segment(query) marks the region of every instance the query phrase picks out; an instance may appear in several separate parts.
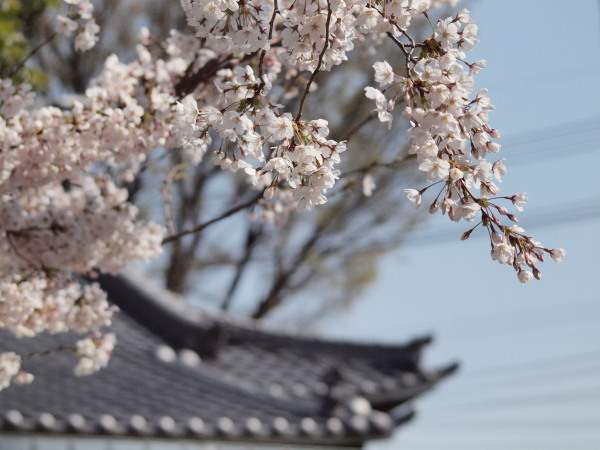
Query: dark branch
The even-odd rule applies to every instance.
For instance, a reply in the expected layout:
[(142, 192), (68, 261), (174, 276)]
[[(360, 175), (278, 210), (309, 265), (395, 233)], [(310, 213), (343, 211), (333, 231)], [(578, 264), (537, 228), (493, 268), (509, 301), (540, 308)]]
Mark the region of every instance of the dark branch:
[(305, 90), (301, 99), (299, 109), (295, 119), (296, 122), (300, 120), (305, 100), (309, 92), (311, 86), (317, 74), (319, 73), (325, 53), (329, 45), (329, 36), (330, 24), (332, 13), (330, 2), (328, 0), (328, 13), (326, 22), (325, 41), (324, 46), (319, 56), (317, 66), (311, 75), (307, 83)]
[(214, 76), (218, 70), (222, 68), (234, 58), (230, 55), (222, 59), (215, 58), (208, 61), (202, 68), (197, 71), (192, 73), (191, 68), (195, 62), (191, 63), (186, 73), (175, 85), (175, 90), (177, 97), (182, 98), (193, 92), (201, 83), (206, 82)]
[(253, 252), (263, 232), (262, 226), (254, 227), (256, 226), (251, 225), (248, 231), (244, 253), (242, 257), (238, 262), (236, 266), (236, 271), (225, 298), (221, 306), (222, 311), (227, 311), (229, 308), (234, 295), (244, 272), (252, 258)]
[(28, 55), (9, 73), (8, 78), (13, 78), (19, 71), (23, 69), (28, 60), (32, 57), (47, 44), (54, 40), (57, 35), (57, 32), (54, 32), (30, 51)]
[(175, 241), (184, 236), (198, 232), (209, 226), (226, 218), (257, 203), (259, 199), (263, 197), (263, 190), (260, 193), (251, 199), (244, 203), (236, 206), (223, 213), (223, 214), (215, 218), (201, 224), (196, 225), (190, 228), (181, 231), (175, 234), (165, 237), (162, 242), (163, 244)]

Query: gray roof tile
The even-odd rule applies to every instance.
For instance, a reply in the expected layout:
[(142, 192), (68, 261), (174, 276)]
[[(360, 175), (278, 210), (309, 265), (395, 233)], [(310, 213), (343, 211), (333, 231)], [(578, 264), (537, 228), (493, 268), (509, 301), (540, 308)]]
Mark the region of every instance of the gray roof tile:
[[(114, 317), (112, 331), (118, 335), (118, 344), (107, 368), (89, 377), (76, 377), (72, 372), (76, 357), (67, 351), (25, 361), (24, 369), (38, 376), (32, 385), (12, 386), (0, 393), (0, 431), (23, 432), (172, 437), (200, 439), (335, 445), (359, 445), (366, 440), (388, 436), (396, 426), (413, 416), (409, 402), (457, 368), (454, 364), (440, 371), (424, 372), (419, 364), (421, 349), (430, 339), (421, 339), (400, 347), (339, 342), (274, 332), (237, 319), (203, 314), (156, 290), (149, 292), (146, 281), (131, 277), (102, 277), (101, 281), (109, 296), (122, 310)], [(0, 350), (9, 349), (24, 354), (73, 343), (74, 335), (47, 335), (20, 340), (0, 331)]]

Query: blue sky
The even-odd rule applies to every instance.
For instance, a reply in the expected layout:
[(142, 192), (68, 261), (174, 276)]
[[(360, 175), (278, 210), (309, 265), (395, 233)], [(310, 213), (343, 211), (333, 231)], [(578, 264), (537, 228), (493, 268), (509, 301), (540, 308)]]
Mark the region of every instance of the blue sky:
[(600, 164), (600, 18), (598, 0), (557, 1), (478, 0), (469, 5), (480, 30), (480, 43), (469, 60), (486, 59), (489, 67), (478, 77), (478, 87), (487, 87), (497, 110), (491, 114), (491, 124), (502, 132), (508, 174), (500, 187), (506, 195), (525, 191), (530, 200), (525, 212), (519, 215), (523, 228), (548, 247), (566, 247), (568, 256), (561, 265), (550, 261), (542, 264), (543, 280), (521, 286), (512, 270), (491, 260), (487, 241), (482, 237), (459, 242), (465, 224), (452, 224), (444, 217), (433, 217), (423, 224), (408, 244), (382, 261), (378, 280), (352, 310), (321, 325), (323, 330), (338, 337), (375, 341), (397, 342), (420, 334), (433, 333), (436, 341), (427, 353), (426, 362), (430, 367), (452, 360), (461, 360), (462, 370), (419, 403), (417, 419), (388, 442), (372, 444), (369, 449), (442, 450), (500, 449), (523, 450), (588, 450), (600, 448), (600, 276), (599, 272), (600, 192), (597, 181)]

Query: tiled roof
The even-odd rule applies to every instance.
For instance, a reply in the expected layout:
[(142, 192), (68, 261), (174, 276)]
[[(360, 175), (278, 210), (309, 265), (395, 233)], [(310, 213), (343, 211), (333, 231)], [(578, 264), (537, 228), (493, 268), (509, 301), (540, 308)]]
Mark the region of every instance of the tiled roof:
[[(112, 329), (118, 336), (118, 344), (108, 367), (90, 377), (76, 377), (72, 373), (76, 357), (67, 351), (25, 361), (24, 369), (38, 376), (32, 385), (12, 386), (0, 393), (0, 431), (94, 435), (169, 437), (215, 440), (332, 445), (359, 445), (368, 440), (389, 436), (396, 426), (410, 419), (413, 414), (410, 401), (456, 369), (454, 364), (437, 371), (422, 371), (419, 362), (421, 349), (430, 339), (419, 339), (401, 347), (338, 342), (268, 331), (251, 323), (220, 316), (207, 315), (156, 289), (149, 288), (147, 281), (130, 274), (127, 278), (102, 277), (101, 281), (110, 298), (123, 310), (114, 317)], [(3, 331), (0, 335), (0, 351), (8, 349), (24, 354), (73, 343), (73, 336), (60, 335), (18, 340)]]

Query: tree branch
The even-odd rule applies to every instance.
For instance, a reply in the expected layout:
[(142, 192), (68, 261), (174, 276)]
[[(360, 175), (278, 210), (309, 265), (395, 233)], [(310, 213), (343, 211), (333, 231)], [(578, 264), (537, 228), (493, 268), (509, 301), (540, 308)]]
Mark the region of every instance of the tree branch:
[(248, 231), (244, 253), (242, 257), (238, 262), (236, 266), (236, 273), (231, 283), (226, 296), (220, 308), (224, 311), (229, 310), (234, 293), (238, 286), (244, 272), (251, 260), (253, 252), (263, 232), (263, 226), (255, 227), (251, 225)]
[(57, 32), (53, 32), (53, 33), (31, 50), (27, 56), (9, 73), (8, 78), (12, 78), (21, 70), (22, 70), (28, 60), (32, 57), (47, 44), (54, 40), (57, 35)]
[(311, 75), (307, 83), (305, 90), (301, 99), (299, 109), (295, 118), (296, 122), (300, 120), (305, 100), (309, 92), (311, 86), (316, 76), (320, 70), (325, 53), (329, 45), (329, 36), (330, 24), (332, 13), (331, 5), (329, 1), (327, 2), (328, 8), (328, 13), (326, 22), (325, 41), (324, 46), (319, 56), (317, 66)]
[[(233, 59), (233, 55), (229, 55), (222, 59), (214, 58), (210, 60), (200, 69), (197, 72), (193, 73), (189, 70), (186, 73), (175, 85), (175, 90), (177, 97), (182, 98), (191, 93), (203, 82), (205, 82), (217, 73), (216, 72)], [(188, 69), (189, 69), (194, 65), (193, 61)]]
[(251, 199), (244, 203), (236, 206), (228, 210), (219, 216), (206, 222), (199, 224), (187, 229), (171, 235), (164, 238), (162, 244), (168, 243), (177, 240), (183, 236), (199, 232), (205, 228), (230, 216), (257, 203), (259, 199), (263, 198), (263, 190), (260, 193)]
[(288, 285), (291, 279), (310, 252), (322, 237), (324, 230), (334, 221), (327, 222), (322, 226), (317, 228), (309, 239), (307, 240), (298, 254), (287, 270), (280, 272), (267, 296), (258, 306), (252, 315), (252, 319), (260, 319), (266, 316), (272, 310), (281, 304), (281, 294)]
[(357, 168), (347, 171), (340, 175), (340, 178), (344, 178), (356, 174), (363, 174), (368, 172), (373, 169), (378, 168), (395, 168), (398, 166), (400, 166), (406, 162), (416, 158), (417, 155), (411, 154), (409, 155), (404, 155), (397, 158), (390, 162), (384, 162), (374, 161), (362, 167)]
[[(268, 36), (267, 45), (269, 45), (273, 35), (274, 25), (275, 19), (278, 12), (279, 12), (278, 7), (278, 1), (274, 0), (273, 13), (269, 25), (269, 29)], [(264, 82), (262, 78), (263, 76), (263, 66), (264, 60), (267, 50), (263, 49), (260, 57), (258, 67), (260, 83), (264, 88)]]

